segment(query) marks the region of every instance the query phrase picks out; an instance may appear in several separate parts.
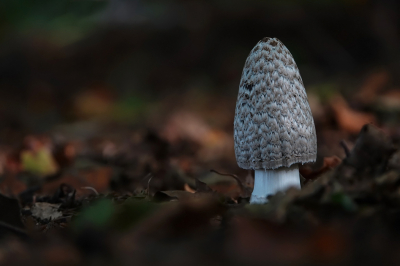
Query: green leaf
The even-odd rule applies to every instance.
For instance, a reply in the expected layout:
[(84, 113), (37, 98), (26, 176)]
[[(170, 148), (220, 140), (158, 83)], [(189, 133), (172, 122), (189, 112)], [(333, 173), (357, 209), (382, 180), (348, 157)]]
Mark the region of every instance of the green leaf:
[(331, 196), (331, 202), (334, 204), (339, 205), (344, 208), (347, 212), (348, 211), (352, 212), (357, 210), (357, 206), (351, 198), (347, 195), (343, 193), (333, 193)]
[(135, 225), (144, 218), (151, 214), (161, 206), (161, 204), (158, 204), (133, 198), (131, 198), (126, 200), (123, 204), (119, 205), (113, 220), (113, 225), (118, 229), (123, 230), (128, 229)]
[(97, 229), (101, 229), (106, 227), (109, 225), (115, 211), (114, 204), (108, 199), (101, 199), (96, 201), (93, 205), (89, 206), (82, 210), (82, 211), (76, 218), (73, 223), (73, 227), (77, 232), (89, 226)]

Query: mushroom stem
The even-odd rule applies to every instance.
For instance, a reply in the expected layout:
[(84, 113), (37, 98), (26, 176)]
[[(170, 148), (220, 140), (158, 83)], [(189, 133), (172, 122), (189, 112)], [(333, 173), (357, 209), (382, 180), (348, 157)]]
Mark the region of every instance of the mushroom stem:
[(262, 204), (267, 202), (267, 196), (274, 194), (280, 191), (284, 191), (290, 187), (301, 188), (300, 183), (299, 169), (297, 163), (288, 168), (286, 167), (281, 167), (277, 169), (255, 170), (254, 190), (251, 196), (250, 203), (253, 204)]

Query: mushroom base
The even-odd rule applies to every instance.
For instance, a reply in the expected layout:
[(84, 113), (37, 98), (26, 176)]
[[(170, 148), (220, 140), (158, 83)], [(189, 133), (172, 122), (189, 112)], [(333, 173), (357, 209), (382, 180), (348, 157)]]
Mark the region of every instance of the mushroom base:
[(300, 183), (300, 178), (298, 165), (296, 164), (289, 167), (282, 167), (277, 169), (259, 170), (255, 170), (254, 190), (253, 190), (250, 201), (251, 204), (262, 204), (267, 202), (267, 196), (274, 194), (280, 191), (285, 191), (290, 187), (301, 188)]

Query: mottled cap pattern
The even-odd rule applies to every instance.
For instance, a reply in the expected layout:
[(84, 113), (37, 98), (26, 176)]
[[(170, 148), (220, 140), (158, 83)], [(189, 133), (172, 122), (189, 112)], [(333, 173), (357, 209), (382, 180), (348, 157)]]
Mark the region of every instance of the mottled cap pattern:
[(276, 38), (263, 38), (251, 51), (246, 61), (242, 74), (236, 106), (234, 125), (234, 139), (236, 159), (239, 167), (246, 169), (275, 169), (281, 167), (288, 167), (296, 163), (303, 163), (315, 161), (317, 150), (315, 127), (304, 86), (297, 66), (289, 50)]

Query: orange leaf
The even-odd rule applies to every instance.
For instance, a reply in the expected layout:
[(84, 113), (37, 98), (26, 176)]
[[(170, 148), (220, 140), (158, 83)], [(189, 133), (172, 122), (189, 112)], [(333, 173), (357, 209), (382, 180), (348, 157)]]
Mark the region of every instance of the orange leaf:
[(308, 180), (314, 180), (316, 179), (324, 173), (329, 171), (338, 166), (342, 161), (339, 157), (335, 156), (330, 156), (332, 157), (325, 157), (323, 160), (323, 164), (321, 168), (319, 169), (314, 171), (309, 168), (304, 168), (300, 169), (300, 172), (303, 177)]
[(386, 86), (389, 81), (389, 76), (387, 72), (385, 71), (379, 71), (381, 72), (374, 73), (367, 77), (367, 78), (364, 82), (364, 83), (359, 90), (359, 92), (355, 95), (355, 99), (359, 102), (363, 103), (364, 104), (368, 104), (374, 101), (379, 93)]
[(360, 129), (366, 124), (370, 123), (374, 123), (376, 121), (374, 115), (367, 113), (357, 111), (350, 108), (344, 98), (338, 95), (339, 96), (334, 97), (331, 102), (331, 106), (334, 112), (336, 120), (338, 124), (341, 129), (354, 134), (359, 133)]

